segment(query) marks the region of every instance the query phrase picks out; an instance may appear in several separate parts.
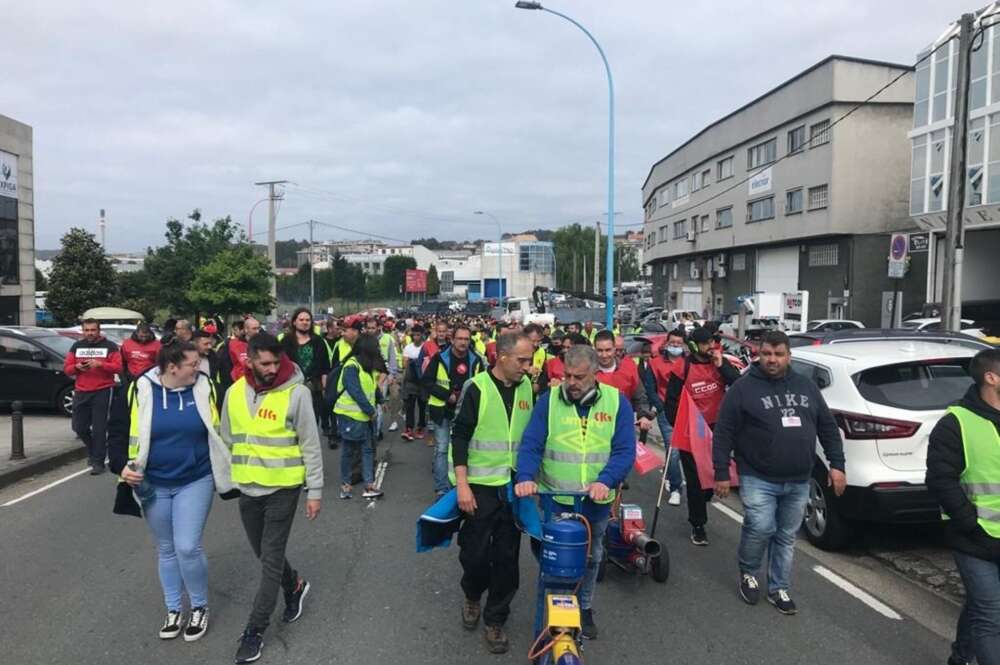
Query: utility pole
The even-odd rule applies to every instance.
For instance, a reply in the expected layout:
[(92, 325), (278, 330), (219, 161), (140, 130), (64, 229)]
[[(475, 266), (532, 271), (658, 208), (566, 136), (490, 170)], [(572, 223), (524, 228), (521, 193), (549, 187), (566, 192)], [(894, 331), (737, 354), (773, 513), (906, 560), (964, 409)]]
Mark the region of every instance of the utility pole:
[(317, 222), (311, 219), (309, 221), (310, 272), (310, 314), (315, 317), (315, 263), (314, 226)]
[(105, 209), (100, 209), (99, 224), (99, 231), (100, 243), (103, 250), (105, 254), (107, 254), (106, 237), (106, 230)]
[(577, 270), (577, 253), (573, 251), (573, 275), (572, 282), (571, 291), (576, 291), (578, 283), (577, 278), (578, 273)]
[(964, 213), (966, 173), (966, 152), (971, 49), (973, 38), (974, 15), (966, 12), (959, 21), (960, 28), (958, 47), (957, 80), (949, 171), (949, 181), (945, 251), (946, 266), (944, 272), (941, 316), (944, 329), (958, 332), (961, 328), (962, 292), (962, 275), (964, 252)]
[(600, 221), (596, 221), (595, 242), (594, 266), (593, 277), (593, 292), (595, 296), (600, 294), (599, 281), (599, 271), (600, 243), (601, 234), (600, 225)]
[(275, 203), (284, 196), (276, 192), (276, 185), (285, 184), (287, 180), (255, 182), (256, 186), (268, 185), (269, 214), (268, 219), (268, 257), (272, 270), (270, 281), (270, 295), (275, 304), (275, 308), (269, 313), (267, 319), (272, 322), (276, 320), (276, 305), (277, 301), (276, 280), (276, 210)]

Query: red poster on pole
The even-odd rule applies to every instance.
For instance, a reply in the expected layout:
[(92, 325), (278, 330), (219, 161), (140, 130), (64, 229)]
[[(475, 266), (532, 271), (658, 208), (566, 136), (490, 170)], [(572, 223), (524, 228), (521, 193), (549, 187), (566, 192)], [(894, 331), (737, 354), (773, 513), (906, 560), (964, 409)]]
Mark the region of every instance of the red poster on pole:
[(427, 271), (418, 269), (407, 269), (405, 272), (405, 293), (426, 293), (427, 289)]

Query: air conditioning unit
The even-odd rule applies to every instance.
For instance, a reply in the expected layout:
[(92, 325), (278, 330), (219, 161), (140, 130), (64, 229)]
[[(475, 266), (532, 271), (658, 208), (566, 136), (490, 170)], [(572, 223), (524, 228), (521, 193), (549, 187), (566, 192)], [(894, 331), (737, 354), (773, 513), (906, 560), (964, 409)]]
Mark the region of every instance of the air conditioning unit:
[(686, 238), (688, 242), (695, 242), (696, 238), (696, 234), (694, 230), (689, 230), (687, 234)]

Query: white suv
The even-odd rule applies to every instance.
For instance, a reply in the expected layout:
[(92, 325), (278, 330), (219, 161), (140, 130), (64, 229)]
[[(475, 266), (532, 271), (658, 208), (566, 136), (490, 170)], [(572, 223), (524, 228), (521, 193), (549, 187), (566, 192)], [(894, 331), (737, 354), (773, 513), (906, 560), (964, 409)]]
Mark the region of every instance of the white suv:
[(967, 370), (976, 350), (960, 346), (934, 342), (886, 340), (795, 348), (792, 359), (792, 370), (815, 381), (839, 424), (844, 444), (848, 487), (843, 496), (837, 498), (827, 486), (828, 464), (819, 444), (804, 523), (809, 541), (823, 549), (837, 549), (849, 544), (854, 522), (925, 522), (939, 519), (938, 505), (924, 486), (928, 436), (949, 405), (961, 398), (973, 382)]

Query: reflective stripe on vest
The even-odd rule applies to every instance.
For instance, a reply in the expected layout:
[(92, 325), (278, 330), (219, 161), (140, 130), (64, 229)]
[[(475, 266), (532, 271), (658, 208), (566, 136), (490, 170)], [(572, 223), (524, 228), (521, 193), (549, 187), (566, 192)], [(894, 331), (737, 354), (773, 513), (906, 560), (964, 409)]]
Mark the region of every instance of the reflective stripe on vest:
[(233, 440), (232, 451), (232, 480), (239, 484), (253, 484), (270, 487), (296, 487), (305, 483), (305, 467), (296, 433), (286, 425), (294, 384), (281, 390), (266, 393), (255, 413), (251, 415), (246, 396), (246, 379), (242, 376), (231, 388), (232, 393), (228, 402), (228, 413)]
[(352, 419), (363, 422), (369, 422), (372, 418), (366, 414), (344, 387), (344, 375), (348, 367), (353, 366), (357, 368), (361, 387), (370, 405), (375, 406), (375, 398), (376, 382), (373, 372), (365, 372), (356, 357), (352, 357), (345, 363), (338, 380), (337, 392), (340, 396), (334, 406), (333, 410), (335, 414), (343, 415)]
[(955, 416), (960, 425), (965, 458), (965, 468), (959, 479), (961, 487), (975, 507), (979, 524), (992, 538), (1000, 538), (1000, 436), (995, 425), (990, 421), (963, 407), (955, 406), (948, 408), (948, 412)]
[[(599, 388), (599, 397), (585, 418), (579, 418), (575, 405), (566, 403), (558, 393), (550, 393), (548, 415), (548, 435), (543, 456), (540, 478), (540, 484), (549, 491), (585, 491), (591, 483), (595, 482), (610, 458), (620, 395), (619, 390)], [(616, 492), (612, 489), (607, 499), (600, 503), (610, 503), (614, 500)], [(572, 505), (572, 499), (554, 497), (560, 503)]]
[[(529, 422), (532, 410), (533, 392), (529, 381), (522, 380), (515, 389), (513, 408), (509, 420), (502, 396), (488, 372), (484, 372), (475, 376), (471, 381), (479, 388), (480, 394), (476, 427), (468, 444), (467, 478), (470, 484), (489, 486), (503, 486), (511, 480), (512, 469), (516, 468), (517, 452), (522, 435)], [(449, 475), (452, 485), (456, 484), (451, 444), (448, 451)]]

